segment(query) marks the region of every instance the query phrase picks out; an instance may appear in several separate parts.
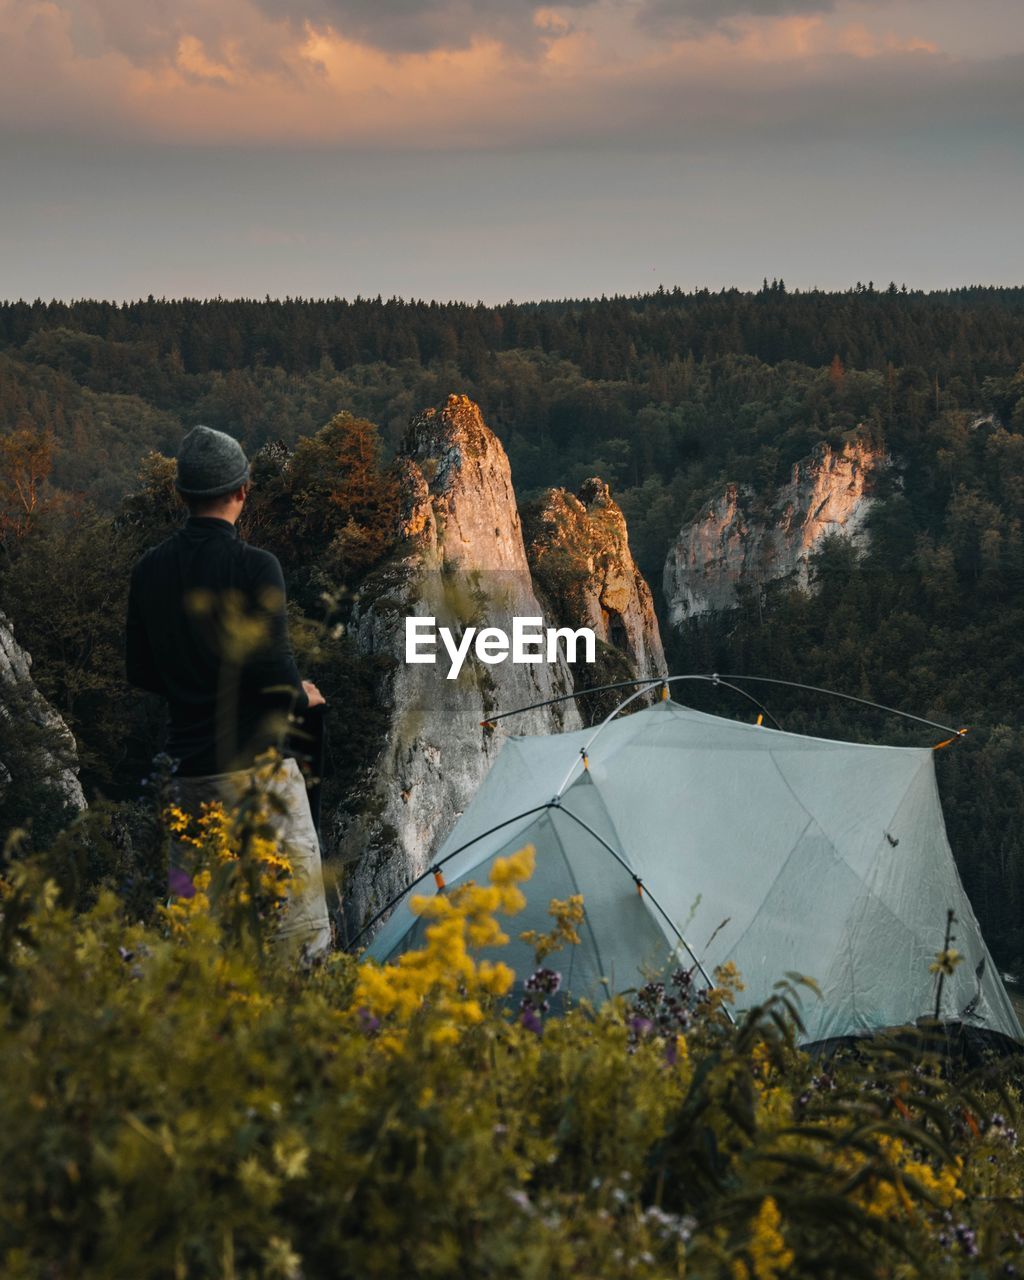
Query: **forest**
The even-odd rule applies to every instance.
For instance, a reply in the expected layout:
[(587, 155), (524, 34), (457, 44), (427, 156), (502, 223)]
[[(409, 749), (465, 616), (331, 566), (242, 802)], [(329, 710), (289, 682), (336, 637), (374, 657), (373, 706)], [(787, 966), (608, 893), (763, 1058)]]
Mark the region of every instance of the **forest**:
[[(297, 639), (327, 695), (343, 697), (353, 719), (375, 715), (371, 672), (322, 621), (326, 599), (337, 609), (391, 550), (396, 493), (391, 461), (411, 415), (459, 390), (476, 400), (508, 451), (519, 498), (600, 474), (626, 513), (635, 557), (659, 600), (665, 553), (680, 529), (727, 480), (746, 484), (765, 499), (816, 443), (862, 436), (891, 454), (893, 465), (880, 482), (865, 554), (835, 541), (817, 555), (809, 594), (782, 583), (742, 598), (739, 610), (665, 637), (673, 671), (741, 671), (825, 686), (970, 729), (967, 739), (938, 756), (940, 787), (953, 850), (991, 948), (1005, 971), (1024, 971), (1024, 732), (1021, 727), (1024, 610), (1024, 289), (971, 288), (928, 294), (866, 283), (844, 293), (794, 292), (776, 279), (755, 293), (666, 290), (643, 296), (491, 307), (381, 299), (5, 303), (0, 316), (0, 602), (33, 659), (33, 678), (76, 734), (86, 792), (133, 810), (160, 734), (159, 708), (123, 685), (121, 631), (128, 569), (137, 555), (180, 521), (169, 462), (183, 431), (200, 421), (236, 434), (256, 461), (247, 535), (278, 552), (287, 568)], [(773, 693), (768, 704), (788, 729), (876, 741), (926, 743), (919, 730), (814, 698)], [(26, 772), (16, 770), (3, 796), (5, 826), (28, 824), (40, 849), (59, 827)], [(0, 757), (20, 749), (7, 723), (0, 728)], [(351, 762), (339, 744), (334, 785), (343, 787)]]

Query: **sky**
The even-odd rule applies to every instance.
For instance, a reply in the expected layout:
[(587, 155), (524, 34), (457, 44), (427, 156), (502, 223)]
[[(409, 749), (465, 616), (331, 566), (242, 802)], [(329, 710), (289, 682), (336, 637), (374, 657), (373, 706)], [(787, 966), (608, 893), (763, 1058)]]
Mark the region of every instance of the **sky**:
[(859, 281), (931, 289), (969, 283), (1024, 284), (1024, 0), (663, 0), (578, 0), (550, 5), (508, 0), (0, 0), (0, 297), (398, 296), (492, 302), (641, 292), (659, 287), (757, 288), (763, 277), (785, 279), (787, 287), (843, 289)]

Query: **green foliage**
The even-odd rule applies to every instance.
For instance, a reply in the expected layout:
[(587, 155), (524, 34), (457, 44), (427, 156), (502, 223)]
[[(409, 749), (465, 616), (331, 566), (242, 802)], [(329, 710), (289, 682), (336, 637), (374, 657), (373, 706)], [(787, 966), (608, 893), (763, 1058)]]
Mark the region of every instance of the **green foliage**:
[(33, 679), (42, 693), (61, 714), (76, 736), (85, 780), (93, 785), (109, 786), (131, 755), (133, 735), (144, 734), (145, 709), (141, 698), (126, 686), (123, 675), (123, 633), (130, 566), (141, 548), (131, 527), (116, 528), (108, 517), (84, 505), (53, 509), (32, 522), (2, 571), (3, 601), (15, 621), (19, 641), (33, 657)]
[[(152, 380), (136, 365), (139, 375), (130, 394), (123, 392), (130, 380), (126, 374), (115, 384), (119, 389), (98, 391), (76, 380), (73, 374), (81, 365), (57, 358), (52, 347), (43, 344), (12, 359), (8, 352), (0, 352), (0, 429), (6, 433), (24, 427), (52, 433), (57, 445), (54, 461), (54, 479), (64, 490), (83, 492), (108, 510), (116, 508), (125, 489), (132, 484), (140, 456), (147, 448), (173, 453), (183, 432), (178, 416), (153, 405)], [(102, 340), (82, 334), (70, 334), (70, 338), (87, 340), (92, 350), (107, 349)], [(55, 365), (42, 362), (42, 355), (54, 355)]]
[(187, 515), (187, 507), (176, 487), (177, 464), (175, 460), (154, 450), (143, 457), (132, 489), (123, 496), (120, 503), (120, 515), (116, 528), (131, 531), (131, 548), (139, 552), (162, 541), (178, 528)]
[(300, 550), (309, 556), (316, 554), (324, 572), (341, 583), (350, 581), (376, 563), (394, 544), (399, 497), (395, 476), (383, 467), (378, 429), (370, 422), (340, 413), (312, 437), (300, 440), (289, 461), (287, 472)]
[[(882, 1041), (823, 1064), (795, 1049), (801, 982), (785, 981), (772, 1000), (731, 1024), (721, 1010), (741, 989), (728, 971), (711, 992), (692, 992), (690, 974), (679, 974), (677, 999), (656, 985), (603, 1005), (546, 1015), (538, 1029), (497, 998), (481, 1001), (478, 980), (501, 992), (500, 967), (467, 962), (457, 936), (494, 940), (494, 926), (480, 910), (516, 908), (515, 882), (426, 902), (433, 931), (424, 954), (381, 969), (339, 954), (313, 970), (293, 969), (263, 944), (273, 923), (265, 913), (240, 931), (259, 828), (236, 846), (234, 878), (196, 878), (202, 892), (140, 924), (109, 888), (77, 913), (40, 861), (17, 861), (0, 878), (0, 1191), (0, 1270), (15, 1278), (333, 1277), (683, 1277), (947, 1277), (993, 1275), (1019, 1254), (1023, 1161), (1016, 1142), (1020, 1097), (995, 1061), (970, 1074), (950, 1070), (928, 1040)], [(207, 827), (214, 871), (227, 827), (212, 814)]]

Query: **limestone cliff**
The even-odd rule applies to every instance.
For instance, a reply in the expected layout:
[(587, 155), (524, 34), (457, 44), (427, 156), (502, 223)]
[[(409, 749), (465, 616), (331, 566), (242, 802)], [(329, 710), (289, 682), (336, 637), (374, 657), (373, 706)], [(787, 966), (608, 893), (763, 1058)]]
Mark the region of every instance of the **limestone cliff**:
[(810, 556), (829, 534), (838, 534), (858, 543), (864, 539), (866, 518), (875, 500), (871, 496), (873, 479), (889, 462), (883, 454), (859, 439), (838, 449), (823, 444), (794, 466), (789, 482), (780, 487), (769, 502), (757, 505), (752, 491), (730, 484), (701, 514), (692, 525), (684, 527), (669, 552), (664, 573), (664, 590), (671, 625), (678, 626), (687, 620), (735, 606), (738, 585), (759, 586), (791, 575), (800, 586), (807, 586)]
[(40, 784), (53, 790), (55, 799), (80, 810), (85, 807), (85, 798), (77, 776), (76, 747), (72, 734), (63, 720), (37, 689), (31, 677), (31, 657), (16, 640), (9, 619), (0, 611), (0, 736), (4, 744), (4, 758), (0, 759), (0, 800), (13, 782), (30, 786)]
[[(405, 506), (398, 554), (367, 583), (351, 627), (362, 655), (392, 660), (378, 690), (387, 726), (382, 749), (362, 788), (335, 817), (330, 847), (348, 864), (342, 891), (349, 936), (414, 876), (430, 865), (430, 855), (453, 825), (490, 766), (507, 729), (493, 735), (480, 725), (488, 716), (570, 692), (574, 686), (567, 664), (490, 665), (468, 660), (457, 680), (448, 680), (444, 653), (436, 665), (407, 665), (404, 660), (406, 615), (430, 616), (459, 634), (469, 625), (510, 628), (512, 616), (544, 616), (531, 579), (507, 456), (471, 400), (454, 395), (442, 406), (414, 419), (400, 452)], [(537, 733), (580, 727), (573, 701), (518, 716), (507, 726), (510, 733)]]
[(630, 551), (625, 517), (603, 481), (596, 477), (586, 480), (575, 495), (562, 488), (551, 489), (525, 511), (527, 554), (534, 578), (543, 588), (559, 625), (592, 627), (602, 644), (615, 647), (623, 660), (619, 670), (609, 669), (609, 679), (666, 675), (665, 657), (650, 588), (635, 564)]

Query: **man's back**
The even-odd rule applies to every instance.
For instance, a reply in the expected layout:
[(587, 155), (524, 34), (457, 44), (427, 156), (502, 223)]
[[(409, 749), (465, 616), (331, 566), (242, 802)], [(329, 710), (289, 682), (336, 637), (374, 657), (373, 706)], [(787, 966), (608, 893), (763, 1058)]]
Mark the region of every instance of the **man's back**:
[(232, 522), (210, 516), (192, 516), (178, 532), (146, 553), (133, 569), (129, 597), (126, 656), (128, 679), (134, 684), (166, 696), (172, 722), (167, 752), (180, 761), (180, 775), (198, 776), (245, 768), (259, 752), (282, 739), (286, 712), (306, 708), (307, 701), (288, 640), (283, 574), (275, 556), (241, 541)]

